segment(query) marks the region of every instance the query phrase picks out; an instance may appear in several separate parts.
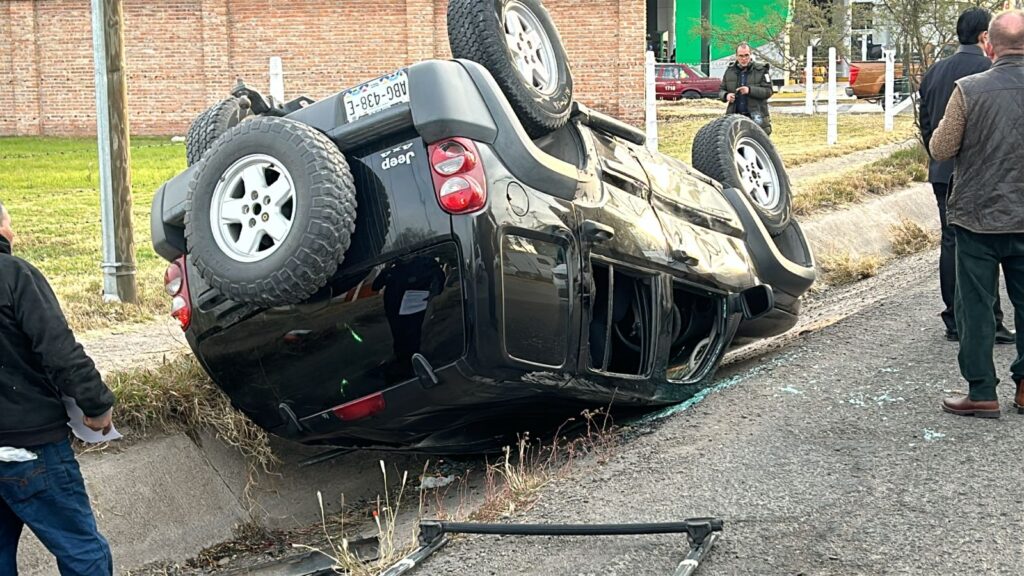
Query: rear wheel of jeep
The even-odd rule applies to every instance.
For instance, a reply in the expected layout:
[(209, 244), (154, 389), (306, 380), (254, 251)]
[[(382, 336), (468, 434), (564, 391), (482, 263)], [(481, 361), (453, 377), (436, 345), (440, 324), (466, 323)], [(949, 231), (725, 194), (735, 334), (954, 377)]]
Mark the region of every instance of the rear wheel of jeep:
[(343, 155), (327, 137), (307, 125), (277, 117), (259, 117), (232, 128), (215, 142), (190, 182), (186, 206), (185, 233), (190, 258), (203, 277), (222, 294), (237, 301), (270, 306), (301, 302), (321, 288), (336, 270), (350, 244), (355, 225), (356, 195), (353, 178)]
[(540, 0), (450, 0), (447, 17), (449, 38), (453, 56), (478, 62), (489, 70), (508, 99), (527, 132), (532, 138), (538, 138), (564, 126), (568, 120), (573, 96), (573, 84), (563, 44), (550, 16)]
[(791, 216), (791, 194), (790, 183), (782, 161), (767, 134), (751, 120), (741, 115), (727, 115), (712, 121), (699, 130), (693, 141), (691, 158), (693, 167), (727, 187), (738, 188), (747, 196), (765, 227), (773, 237), (782, 233), (789, 224)]
[(250, 114), (250, 109), (247, 101), (234, 97), (229, 97), (209, 108), (199, 115), (192, 123), (187, 133), (185, 142), (187, 165), (190, 166), (198, 162), (220, 136), (238, 124)]

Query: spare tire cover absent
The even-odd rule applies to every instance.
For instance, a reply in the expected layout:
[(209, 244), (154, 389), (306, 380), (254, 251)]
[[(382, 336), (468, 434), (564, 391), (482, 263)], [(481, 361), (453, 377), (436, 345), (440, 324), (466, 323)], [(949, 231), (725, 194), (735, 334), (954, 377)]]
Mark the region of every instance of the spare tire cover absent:
[(234, 97), (229, 97), (209, 108), (199, 115), (192, 123), (187, 133), (185, 141), (187, 165), (190, 166), (198, 162), (204, 154), (221, 135), (238, 124), (249, 115), (250, 109), (241, 99)]
[(693, 167), (726, 187), (737, 188), (745, 193), (765, 227), (773, 237), (782, 233), (788, 225), (791, 217), (791, 186), (782, 161), (769, 137), (763, 130), (747, 117), (735, 114), (721, 117), (710, 122), (699, 130), (693, 141), (691, 157)]
[(449, 0), (447, 18), (449, 39), (453, 56), (478, 62), (488, 69), (508, 99), (528, 134), (535, 139), (563, 127), (568, 120), (573, 96), (573, 85), (567, 57), (562, 42), (550, 16), (540, 0)]
[(189, 184), (184, 228), (190, 260), (210, 285), (232, 300), (268, 306), (299, 303), (322, 288), (341, 262), (355, 228), (356, 196), (353, 179), (345, 157), (326, 136), (305, 124), (277, 117), (258, 117), (234, 127), (215, 142)]

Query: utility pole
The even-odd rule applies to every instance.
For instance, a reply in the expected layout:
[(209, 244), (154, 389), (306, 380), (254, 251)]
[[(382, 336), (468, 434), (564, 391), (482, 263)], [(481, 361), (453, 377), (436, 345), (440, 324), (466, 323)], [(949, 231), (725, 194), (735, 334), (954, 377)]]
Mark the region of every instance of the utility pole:
[(125, 67), (122, 0), (92, 0), (92, 17), (96, 86), (97, 122), (102, 233), (103, 302), (117, 302), (138, 303), (135, 257), (131, 211), (130, 143), (127, 104), (126, 65)]

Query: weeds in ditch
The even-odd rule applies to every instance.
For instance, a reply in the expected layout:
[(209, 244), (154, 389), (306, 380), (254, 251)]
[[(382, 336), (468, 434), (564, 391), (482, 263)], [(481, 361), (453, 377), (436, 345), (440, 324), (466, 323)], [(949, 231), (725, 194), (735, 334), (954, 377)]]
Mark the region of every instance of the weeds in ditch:
[(918, 224), (903, 217), (899, 223), (890, 227), (890, 242), (894, 254), (898, 256), (905, 256), (917, 253), (938, 246), (940, 240), (938, 234), (928, 231)]
[(141, 368), (116, 372), (105, 378), (116, 396), (115, 420), (119, 428), (132, 431), (130, 436), (143, 436), (153, 430), (185, 433), (198, 442), (199, 431), (210, 430), (220, 440), (239, 451), (247, 460), (249, 476), (244, 496), (249, 498), (257, 483), (259, 473), (271, 473), (279, 461), (270, 449), (268, 434), (234, 408), (227, 397), (212, 383), (192, 356), (181, 356), (157, 368)]
[(335, 572), (352, 576), (374, 576), (396, 563), (417, 547), (416, 532), (412, 529), (406, 543), (402, 543), (401, 529), (399, 515), (408, 485), (408, 472), (403, 473), (395, 498), (392, 501), (385, 461), (381, 460), (380, 465), (383, 481), (383, 498), (378, 495), (372, 513), (375, 528), (377, 544), (375, 557), (365, 557), (352, 547), (346, 533), (343, 495), (341, 520), (336, 534), (332, 534), (332, 530), (325, 513), (322, 493), (318, 491), (317, 495), (321, 516), (321, 524), (328, 551), (319, 547), (302, 544), (292, 544), (296, 548), (316, 551), (328, 556), (334, 564), (333, 568)]
[(832, 286), (839, 286), (854, 283), (877, 275), (879, 269), (884, 262), (882, 258), (876, 255), (853, 255), (845, 251), (825, 255), (819, 259), (819, 266), (823, 273), (825, 281)]

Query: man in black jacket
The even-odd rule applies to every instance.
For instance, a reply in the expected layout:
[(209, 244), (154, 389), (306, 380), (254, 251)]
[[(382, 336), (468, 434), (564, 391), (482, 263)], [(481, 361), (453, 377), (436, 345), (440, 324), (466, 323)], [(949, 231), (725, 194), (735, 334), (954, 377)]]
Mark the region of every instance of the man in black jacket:
[(56, 558), (61, 576), (110, 576), (113, 570), (109, 546), (97, 528), (84, 482), (69, 441), (68, 415), (62, 397), (71, 398), (84, 413), (84, 424), (95, 431), (110, 431), (114, 396), (103, 382), (91, 359), (76, 341), (46, 279), (30, 264), (10, 254), (14, 236), (8, 211), (0, 203), (0, 575), (17, 575), (16, 551), (23, 528), (26, 524)]
[[(933, 132), (941, 121), (956, 81), (964, 77), (986, 71), (991, 67), (991, 61), (985, 54), (982, 48), (988, 44), (988, 29), (992, 14), (984, 8), (971, 8), (961, 14), (957, 23), (958, 39), (961, 45), (954, 55), (935, 64), (926, 74), (920, 86), (920, 127), (923, 140), (927, 149)], [(946, 339), (953, 341), (959, 340), (955, 317), (955, 235), (947, 220), (947, 200), (953, 173), (953, 160), (941, 161), (931, 159), (929, 166), (929, 179), (936, 197), (941, 223), (940, 276), (941, 296), (946, 308), (940, 314), (946, 328)], [(1015, 342), (1014, 334), (1003, 325), (1003, 313), (997, 296), (994, 308), (996, 320), (996, 343), (1009, 344)]]
[(751, 49), (748, 43), (742, 42), (737, 46), (735, 54), (736, 60), (728, 65), (720, 85), (719, 99), (728, 103), (726, 114), (742, 114), (751, 119), (770, 135), (772, 130), (768, 100), (773, 94), (768, 64), (753, 62)]

